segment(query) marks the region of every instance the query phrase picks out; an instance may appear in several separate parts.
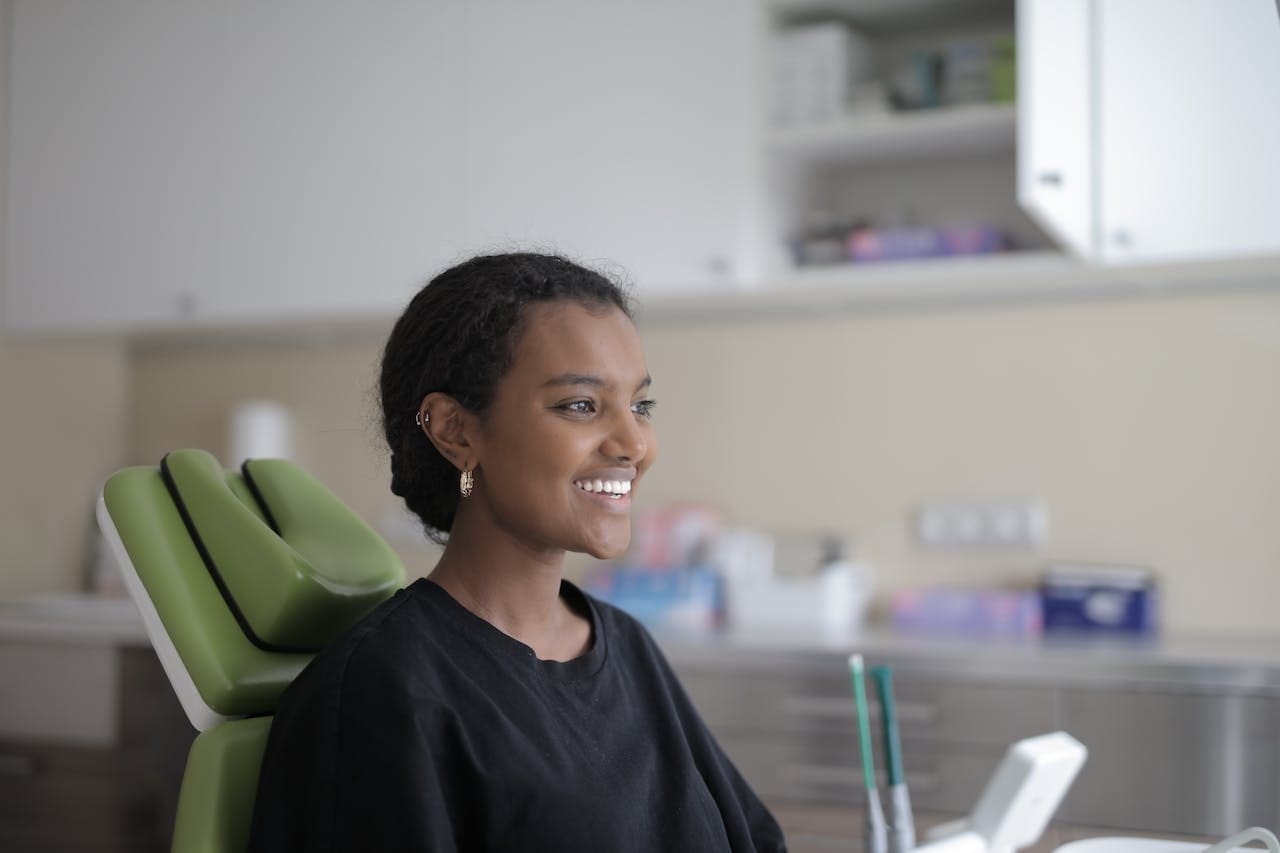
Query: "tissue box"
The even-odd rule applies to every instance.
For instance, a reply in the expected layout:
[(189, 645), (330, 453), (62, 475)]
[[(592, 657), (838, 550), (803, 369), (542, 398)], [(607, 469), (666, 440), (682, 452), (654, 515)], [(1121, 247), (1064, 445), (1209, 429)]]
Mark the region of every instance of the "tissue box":
[(1158, 600), (1154, 576), (1149, 570), (1141, 568), (1055, 564), (1046, 569), (1041, 588), (1041, 598), (1045, 633), (1108, 633), (1128, 635), (1154, 634), (1158, 626)]

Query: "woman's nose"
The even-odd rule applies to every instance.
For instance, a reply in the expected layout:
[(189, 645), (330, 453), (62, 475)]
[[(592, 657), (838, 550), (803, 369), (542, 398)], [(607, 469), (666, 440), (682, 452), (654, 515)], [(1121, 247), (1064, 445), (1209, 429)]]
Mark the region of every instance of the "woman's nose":
[(602, 451), (607, 457), (634, 462), (643, 458), (647, 450), (647, 442), (644, 429), (637, 420), (637, 416), (629, 408), (619, 416), (612, 419), (609, 432), (602, 447)]

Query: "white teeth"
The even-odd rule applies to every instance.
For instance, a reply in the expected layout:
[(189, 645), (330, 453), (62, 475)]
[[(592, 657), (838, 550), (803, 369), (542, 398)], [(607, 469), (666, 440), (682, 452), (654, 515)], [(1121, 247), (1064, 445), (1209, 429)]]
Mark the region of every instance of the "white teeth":
[(607, 494), (617, 497), (629, 494), (631, 490), (631, 481), (599, 480), (575, 480), (575, 485), (586, 492)]

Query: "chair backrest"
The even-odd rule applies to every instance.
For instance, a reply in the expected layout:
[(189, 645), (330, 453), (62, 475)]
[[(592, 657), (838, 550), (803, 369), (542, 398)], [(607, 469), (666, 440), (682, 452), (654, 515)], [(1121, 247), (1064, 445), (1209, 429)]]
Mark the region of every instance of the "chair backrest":
[(98, 520), (146, 625), (147, 633), (192, 724), (202, 732), (191, 748), (180, 794), (173, 850), (239, 853), (246, 843), (262, 752), (278, 697), (318, 650), (404, 584), (404, 568), (392, 548), (315, 479), (290, 461), (266, 459), (246, 461), (239, 472), (227, 471), (205, 450), (181, 450), (168, 453), (159, 466), (127, 467), (107, 480), (98, 504)]

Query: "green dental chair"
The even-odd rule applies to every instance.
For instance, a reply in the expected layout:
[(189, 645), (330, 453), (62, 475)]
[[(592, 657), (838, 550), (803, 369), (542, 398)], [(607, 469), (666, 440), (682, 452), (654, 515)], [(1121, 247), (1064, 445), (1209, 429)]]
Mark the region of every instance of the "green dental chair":
[(189, 752), (179, 797), (172, 849), (176, 853), (239, 853), (246, 849), (260, 766), (277, 698), (320, 649), (404, 584), (404, 568), (392, 549), (320, 483), (290, 461), (267, 459), (246, 461), (239, 472), (226, 471), (212, 455), (202, 450), (179, 450), (167, 454), (158, 467), (129, 467), (108, 478), (98, 503), (97, 518), (143, 618), (150, 639), (189, 719), (200, 733)]

